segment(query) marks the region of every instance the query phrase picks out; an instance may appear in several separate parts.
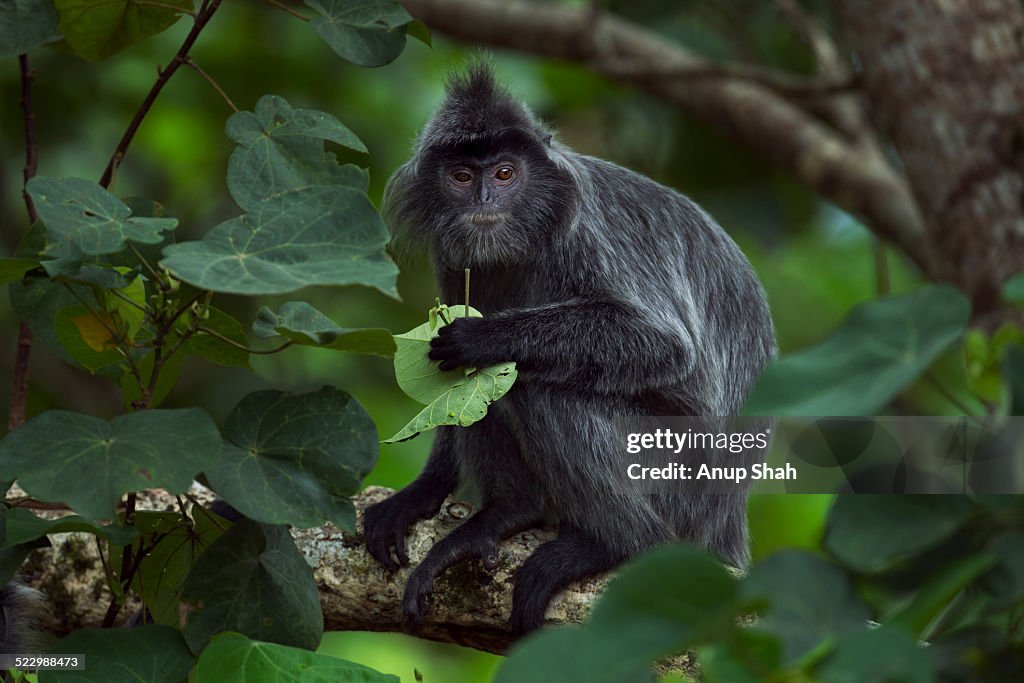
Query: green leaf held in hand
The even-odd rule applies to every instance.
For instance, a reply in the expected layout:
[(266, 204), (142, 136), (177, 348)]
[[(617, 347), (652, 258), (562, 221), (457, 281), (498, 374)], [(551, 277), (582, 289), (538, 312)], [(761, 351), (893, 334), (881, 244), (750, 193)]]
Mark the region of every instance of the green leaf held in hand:
[[(437, 336), (438, 330), (452, 320), (466, 314), (465, 306), (438, 306), (431, 311), (428, 322), (400, 335), (395, 335), (396, 349), (394, 363), (397, 382), (404, 392), (415, 400), (427, 406), (396, 434), (382, 443), (395, 443), (410, 439), (425, 431), (444, 425), (468, 426), (480, 420), (486, 415), (488, 407), (507, 393), (517, 377), (515, 363), (510, 362), (477, 369), (460, 368), (452, 371), (441, 371), (438, 363), (429, 359), (428, 354), (431, 339)], [(479, 312), (470, 307), (469, 316), (482, 317)]]

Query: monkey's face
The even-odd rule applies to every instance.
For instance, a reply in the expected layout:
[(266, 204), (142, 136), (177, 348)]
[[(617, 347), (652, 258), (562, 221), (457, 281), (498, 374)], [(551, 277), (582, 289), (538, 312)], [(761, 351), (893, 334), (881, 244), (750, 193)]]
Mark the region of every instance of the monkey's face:
[(514, 264), (528, 260), (532, 251), (542, 248), (565, 221), (566, 208), (574, 195), (573, 185), (549, 157), (548, 142), (532, 132), (521, 129), (506, 129), (492, 135), (439, 143), (422, 149), (419, 156), (395, 174), (385, 195), (386, 212), (395, 226), (416, 237), (426, 239), (440, 259), (458, 268), (497, 263)]

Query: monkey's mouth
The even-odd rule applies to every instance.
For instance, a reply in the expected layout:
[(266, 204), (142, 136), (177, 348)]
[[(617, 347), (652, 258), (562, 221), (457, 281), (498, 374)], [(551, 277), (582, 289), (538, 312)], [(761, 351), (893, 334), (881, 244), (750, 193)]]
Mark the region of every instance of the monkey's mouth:
[(464, 220), (468, 223), (475, 226), (489, 226), (497, 224), (506, 220), (508, 216), (505, 212), (495, 211), (475, 211), (464, 214)]

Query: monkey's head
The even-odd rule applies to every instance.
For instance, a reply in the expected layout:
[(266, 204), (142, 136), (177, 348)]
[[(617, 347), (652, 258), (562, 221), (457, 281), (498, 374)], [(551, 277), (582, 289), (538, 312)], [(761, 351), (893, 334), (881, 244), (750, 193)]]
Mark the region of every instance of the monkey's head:
[(496, 83), (492, 70), (484, 62), (476, 62), (463, 73), (450, 76), (444, 101), (417, 141), (415, 156), (390, 178), (384, 197), (384, 213), (401, 241), (426, 242), (442, 262), (456, 268), (489, 263), (517, 263), (529, 258), (530, 253), (563, 230), (577, 193), (562, 148), (552, 141), (552, 136), (521, 102)]

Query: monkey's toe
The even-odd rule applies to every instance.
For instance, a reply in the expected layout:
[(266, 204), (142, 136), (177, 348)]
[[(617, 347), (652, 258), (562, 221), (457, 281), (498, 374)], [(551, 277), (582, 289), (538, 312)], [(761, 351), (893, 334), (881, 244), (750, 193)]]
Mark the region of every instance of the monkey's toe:
[(433, 578), (417, 576), (415, 571), (407, 583), (403, 597), (402, 616), (403, 626), (408, 630), (414, 629), (422, 622), (427, 612), (427, 604), (433, 593)]

